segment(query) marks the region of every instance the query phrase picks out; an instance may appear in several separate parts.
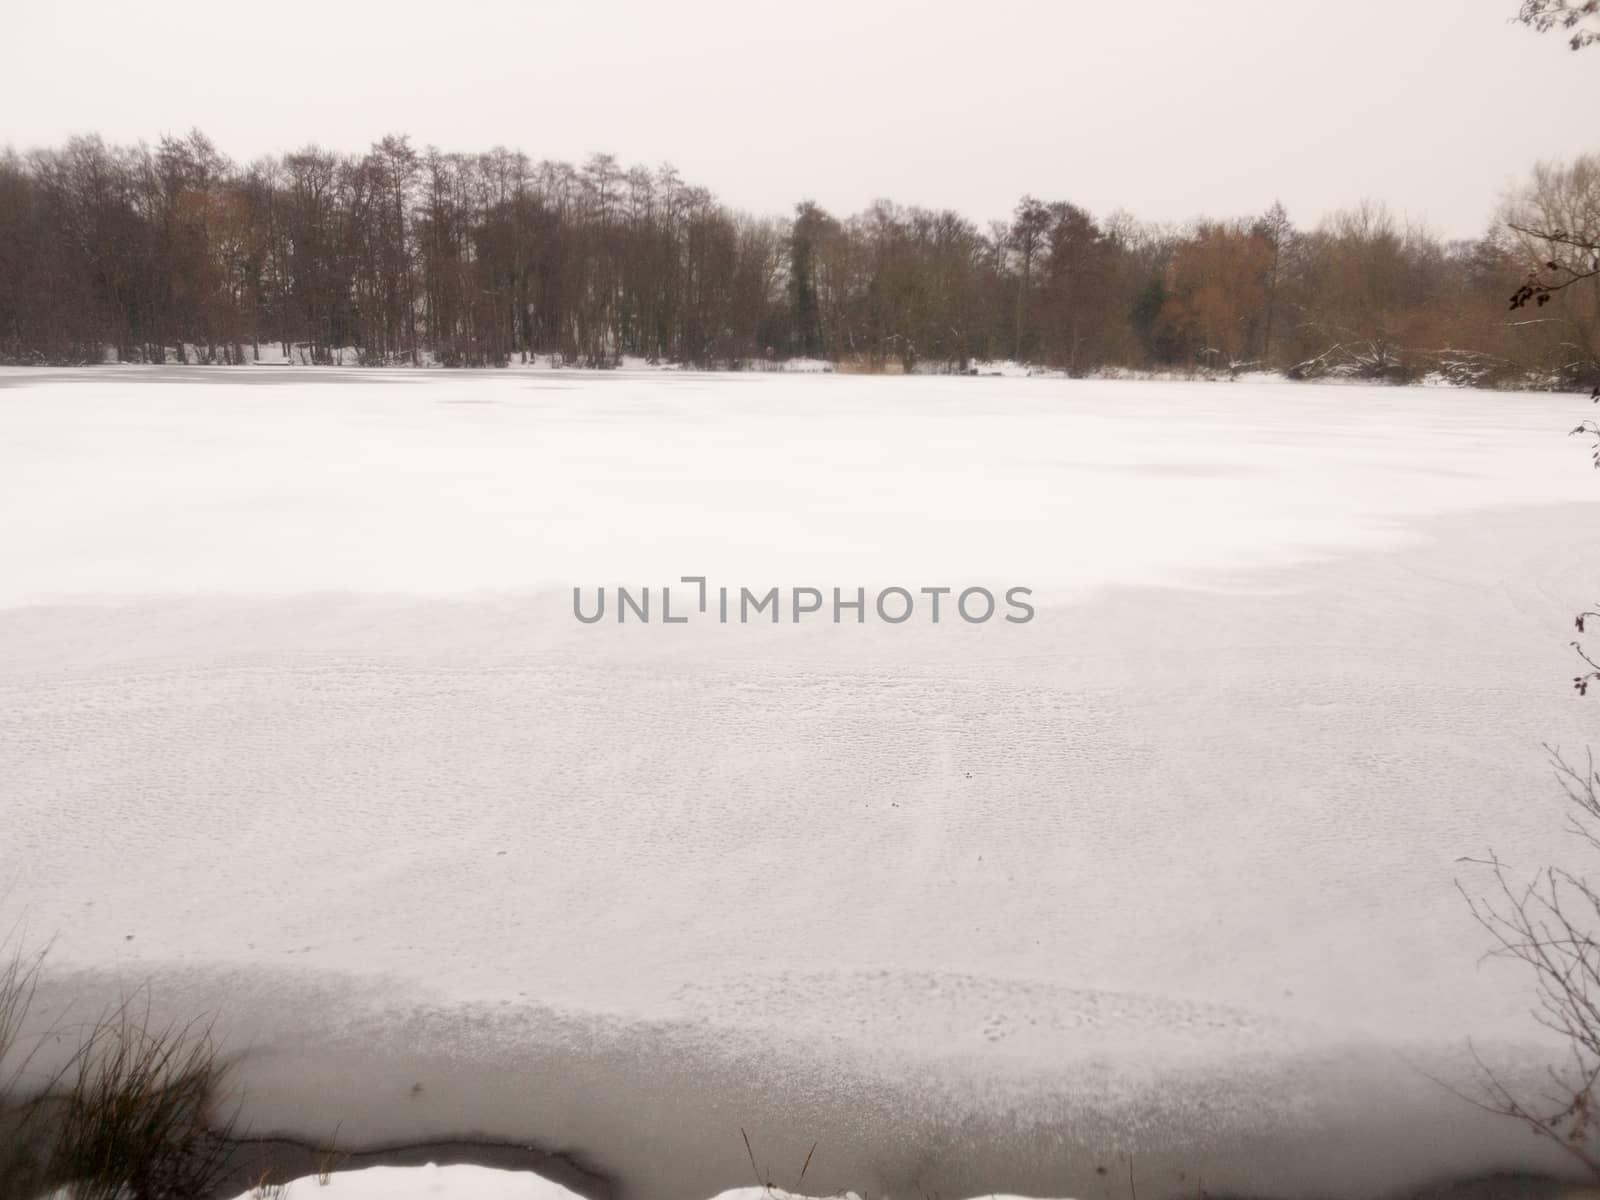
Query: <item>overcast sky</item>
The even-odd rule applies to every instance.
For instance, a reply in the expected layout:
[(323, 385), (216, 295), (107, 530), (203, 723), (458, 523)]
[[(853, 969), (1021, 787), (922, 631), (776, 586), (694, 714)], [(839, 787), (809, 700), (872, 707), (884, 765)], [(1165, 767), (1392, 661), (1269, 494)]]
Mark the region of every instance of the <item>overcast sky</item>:
[(356, 151), (390, 130), (448, 149), (522, 148), (533, 157), (580, 160), (602, 149), (629, 163), (670, 161), (735, 207), (775, 213), (808, 196), (841, 215), (880, 197), (958, 210), (980, 222), (1007, 215), (1022, 192), (1160, 220), (1255, 213), (1280, 197), (1300, 225), (1369, 196), (1452, 237), (1482, 231), (1500, 194), (1539, 159), (1600, 150), (1600, 46), (1580, 53), (1510, 22), (1518, 0), (873, 0), (571, 0), (558, 4), (504, 0), (288, 0), (249, 6), (190, 0), (129, 6), (125, 0), (0, 0), (0, 143), (23, 149), (91, 130), (127, 142), (200, 127), (237, 160), (312, 143)]

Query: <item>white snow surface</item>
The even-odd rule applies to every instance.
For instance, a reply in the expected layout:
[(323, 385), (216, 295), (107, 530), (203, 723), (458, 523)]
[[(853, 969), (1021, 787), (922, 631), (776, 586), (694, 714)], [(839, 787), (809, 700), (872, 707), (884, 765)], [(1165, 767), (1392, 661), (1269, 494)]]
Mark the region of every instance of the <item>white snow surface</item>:
[(333, 1172), (324, 1177), (312, 1176), (290, 1181), (278, 1189), (256, 1189), (242, 1195), (238, 1200), (575, 1200), (575, 1194), (560, 1185), (543, 1180), (532, 1173), (501, 1170), (467, 1165), (442, 1166), (431, 1164), (415, 1167), (374, 1167)]
[[(1460, 1078), (1468, 1036), (1515, 1073), (1545, 1062), (1524, 976), (1493, 963), (1452, 884), (1488, 845), (1517, 867), (1574, 859), (1541, 741), (1581, 748), (1594, 712), (1569, 693), (1571, 614), (1594, 599), (1599, 481), (1569, 429), (1586, 407), (1582, 397), (1343, 386), (754, 374), (189, 369), (0, 371), (0, 895), (51, 948), (47, 1016), (146, 984), (161, 1011), (221, 1013), (252, 1128), (356, 1145), (475, 1136), (543, 1146), (612, 1179), (617, 1196), (705, 1197), (752, 1179), (741, 1128), (783, 1185), (817, 1143), (805, 1190), (873, 1195), (1122, 1195), (1133, 1156), (1141, 1197), (1209, 1192), (1367, 1197), (1492, 1167), (1559, 1167), (1559, 1153), (1467, 1107), (1430, 1077)], [(736, 587), (1029, 586), (1039, 613), (1032, 622), (866, 624), (579, 624), (570, 589), (674, 584), (685, 574)]]
[[(279, 1188), (257, 1188), (243, 1194), (237, 1200), (573, 1200), (576, 1193), (529, 1173), (461, 1165), (428, 1164), (420, 1167), (377, 1167), (339, 1171), (323, 1176), (310, 1176), (288, 1182)], [(809, 1200), (805, 1196), (774, 1187), (747, 1187), (725, 1191), (711, 1200)], [(846, 1194), (837, 1200), (861, 1200), (853, 1194)], [(1012, 1200), (991, 1196), (988, 1200)]]

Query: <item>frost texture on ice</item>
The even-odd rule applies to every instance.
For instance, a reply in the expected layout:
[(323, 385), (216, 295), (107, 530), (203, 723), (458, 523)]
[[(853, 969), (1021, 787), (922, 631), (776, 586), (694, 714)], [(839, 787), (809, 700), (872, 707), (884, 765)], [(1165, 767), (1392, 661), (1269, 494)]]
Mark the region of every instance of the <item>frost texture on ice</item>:
[[(285, 369), (0, 373), (0, 886), (71, 972), (51, 1003), (149, 978), (163, 1006), (220, 1012), (241, 1047), (248, 1119), (264, 1130), (369, 1143), (477, 1134), (572, 1150), (637, 1196), (703, 1196), (751, 1182), (740, 1127), (785, 1172), (816, 1142), (822, 1192), (1092, 1194), (1133, 1154), (1142, 1196), (1213, 1191), (1364, 1196), (1495, 1165), (1549, 1165), (1523, 1131), (1475, 1117), (1426, 1077), (1459, 1069), (1465, 1038), (1537, 1064), (1522, 977), (1477, 964), (1483, 944), (1452, 888), (1460, 857), (1492, 846), (1514, 864), (1561, 860), (1560, 803), (1538, 745), (1583, 743), (1563, 631), (1593, 590), (1592, 565), (1572, 550), (1600, 489), (1569, 429), (1574, 398), (1356, 387), (661, 373), (311, 373)], [(750, 587), (1032, 586), (1040, 614), (1028, 625), (581, 625), (571, 618), (571, 587), (669, 585), (686, 573)]]

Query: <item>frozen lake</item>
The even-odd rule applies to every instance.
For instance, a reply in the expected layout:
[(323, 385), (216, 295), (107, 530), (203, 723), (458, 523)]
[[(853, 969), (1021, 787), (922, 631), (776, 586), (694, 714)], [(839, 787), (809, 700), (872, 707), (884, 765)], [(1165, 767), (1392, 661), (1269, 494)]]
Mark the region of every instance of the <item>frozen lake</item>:
[[(54, 941), (52, 1004), (145, 981), (173, 1012), (217, 1008), (246, 1059), (247, 1116), (260, 1128), (357, 1142), (472, 1134), (567, 1150), (630, 1196), (695, 1197), (751, 1182), (741, 1126), (784, 1183), (817, 1141), (807, 1190), (1122, 1196), (1132, 1153), (1142, 1196), (1230, 1190), (1361, 1195), (1495, 1166), (1551, 1165), (1527, 1133), (1478, 1116), (1425, 1077), (1457, 1068), (1466, 1037), (1540, 1063), (1525, 976), (1477, 961), (1486, 944), (1452, 886), (1489, 845), (1518, 867), (1575, 859), (1541, 742), (1582, 749), (1598, 710), (1571, 695), (1570, 614), (1600, 596), (1600, 478), (1566, 430), (1587, 413), (1583, 397), (1296, 385), (665, 374), (129, 369), (0, 372), (0, 910)], [(736, 589), (1031, 588), (1033, 621), (850, 621), (579, 623), (571, 589), (675, 585), (688, 574)]]

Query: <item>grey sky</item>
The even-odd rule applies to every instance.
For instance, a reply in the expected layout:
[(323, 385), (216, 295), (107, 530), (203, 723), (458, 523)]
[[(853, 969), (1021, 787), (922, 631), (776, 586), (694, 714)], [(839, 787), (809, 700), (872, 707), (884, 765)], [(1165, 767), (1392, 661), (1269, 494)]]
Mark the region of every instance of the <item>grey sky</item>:
[(668, 161), (736, 207), (777, 213), (808, 196), (843, 214), (879, 196), (957, 210), (980, 221), (1006, 215), (1022, 192), (1160, 220), (1253, 213), (1280, 197), (1300, 225), (1369, 196), (1450, 236), (1480, 232), (1501, 192), (1538, 159), (1600, 150), (1600, 47), (1579, 54), (1510, 22), (1517, 0), (990, 0), (984, 3), (820, 0), (606, 0), (599, 2), (288, 0), (253, 7), (171, 0), (146, 8), (108, 0), (0, 0), (0, 142), (24, 148), (92, 130), (125, 142), (198, 126), (238, 159), (309, 143), (358, 150), (390, 130), (450, 149), (521, 148), (534, 157), (580, 159), (604, 149), (628, 163)]

